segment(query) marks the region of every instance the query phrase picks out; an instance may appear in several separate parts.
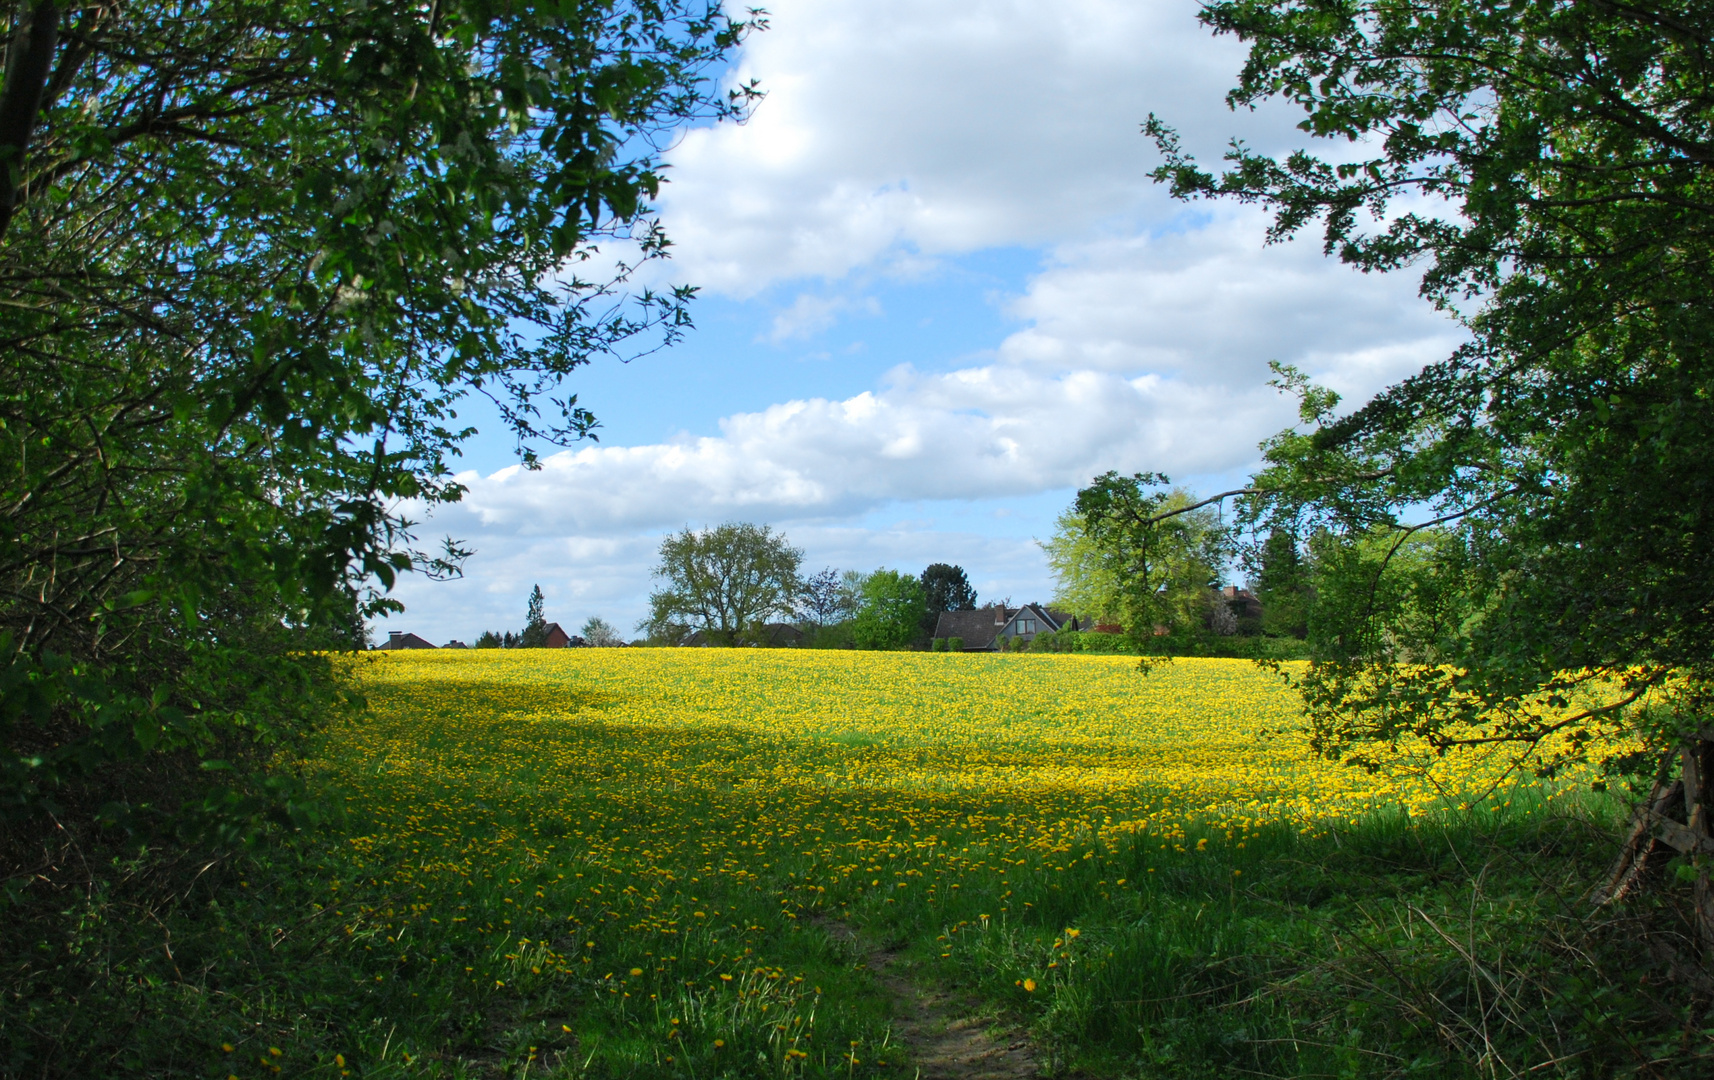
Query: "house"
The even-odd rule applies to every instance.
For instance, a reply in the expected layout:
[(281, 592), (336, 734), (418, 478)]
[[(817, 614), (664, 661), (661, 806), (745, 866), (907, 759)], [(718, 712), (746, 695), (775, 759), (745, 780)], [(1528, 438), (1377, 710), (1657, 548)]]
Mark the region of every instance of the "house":
[(396, 631), (390, 631), (387, 642), (376, 646), (377, 650), (422, 649), (436, 649), (433, 644), (419, 636), (412, 633)]
[(1263, 608), (1259, 599), (1251, 590), (1227, 585), (1221, 591), (1221, 596), (1235, 617), (1241, 620), (1250, 619), (1261, 620)]
[(574, 638), (569, 634), (556, 622), (546, 624), (541, 648), (563, 648), (571, 646)]
[(803, 643), (807, 635), (799, 627), (786, 623), (776, 622), (766, 624), (762, 629), (762, 639), (761, 643), (764, 647), (777, 648), (797, 647)]
[(1015, 609), (999, 605), (968, 611), (946, 611), (939, 615), (933, 637), (937, 639), (962, 638), (964, 651), (1000, 651), (1008, 637), (1028, 643), (1039, 633), (1082, 629), (1085, 621), (1067, 613), (1031, 603)]
[(455, 639), (440, 647), (443, 649), (467, 649), (468, 647), (463, 641)]
[(1212, 593), (1207, 613), (1207, 627), (1218, 635), (1227, 636), (1244, 633), (1255, 633), (1260, 631), (1263, 606), (1259, 600), (1250, 590), (1232, 586), (1227, 586)]
[[(788, 623), (774, 622), (751, 628), (742, 635), (738, 643), (754, 647), (785, 648), (797, 647), (804, 642), (806, 635), (801, 629)], [(698, 629), (685, 638), (683, 645), (687, 647), (710, 647), (713, 643), (713, 637), (706, 629)]]

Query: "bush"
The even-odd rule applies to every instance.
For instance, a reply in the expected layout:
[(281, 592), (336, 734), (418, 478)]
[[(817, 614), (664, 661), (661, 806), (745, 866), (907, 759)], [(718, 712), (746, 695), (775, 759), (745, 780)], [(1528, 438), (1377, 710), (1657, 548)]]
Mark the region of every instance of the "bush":
[(807, 635), (801, 647), (829, 649), (846, 649), (854, 647), (854, 627), (851, 620), (841, 622), (806, 628)]
[[(1291, 638), (1261, 636), (1253, 637), (1236, 636), (1213, 638), (1200, 635), (1174, 634), (1149, 639), (1144, 650), (1148, 655), (1210, 657), (1276, 660), (1309, 659), (1308, 643)], [(1139, 651), (1135, 642), (1123, 634), (1063, 630), (1038, 634), (1026, 647), (1021, 641), (1009, 639), (1001, 645), (1003, 651), (1026, 650), (1036, 653), (1085, 653), (1101, 655), (1137, 655)]]
[(964, 648), (964, 640), (960, 637), (951, 637), (946, 640), (946, 651), (951, 652), (962, 652)]
[(1028, 647), (1030, 652), (1067, 652), (1076, 651), (1075, 641), (1072, 637), (1075, 631), (1048, 631), (1037, 634)]
[(865, 580), (862, 592), (862, 606), (853, 622), (855, 646), (866, 649), (898, 649), (907, 647), (920, 638), (927, 609), (922, 587), (915, 577), (880, 568)]
[(1135, 655), (1136, 649), (1126, 636), (1119, 634), (1066, 630), (1039, 633), (1028, 645), (1028, 651), (1046, 653), (1083, 653)]
[(1132, 654), (1137, 651), (1125, 635), (1114, 633), (1072, 632), (1071, 636), (1075, 638), (1077, 647), (1073, 651), (1100, 654)]

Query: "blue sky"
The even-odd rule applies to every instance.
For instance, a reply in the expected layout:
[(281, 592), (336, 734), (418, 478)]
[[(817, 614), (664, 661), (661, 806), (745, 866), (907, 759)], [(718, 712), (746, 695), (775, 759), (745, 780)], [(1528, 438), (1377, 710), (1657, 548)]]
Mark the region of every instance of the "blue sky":
[(510, 443), (479, 408), (464, 413), (484, 430), (466, 449), (466, 501), (437, 512), (421, 533), (451, 533), (477, 550), (460, 582), (403, 581), (396, 591), (408, 608), (375, 628), (413, 630), (438, 642), (520, 625), (530, 585), (542, 585), (550, 619), (575, 627), (594, 614), (627, 629), (645, 613), (655, 552), (664, 531), (741, 519), (773, 525), (806, 551), (806, 567), (919, 569), (933, 560), (963, 564), (984, 599), (1048, 600), (1054, 588), (1038, 546), (1078, 486), (1105, 469), (1158, 470), (1202, 490), (1244, 476), (1260, 440), (1290, 422), (1293, 408), (1265, 386), (1269, 359), (1295, 363), (1355, 401), (1450, 351), (1457, 327), (1416, 298), (1412, 279), (1362, 276), (1321, 256), (1318, 238), (1266, 248), (1261, 217), (1238, 206), (1176, 204), (1145, 177), (1156, 158), (1137, 128), (1152, 110), (1180, 128), (1188, 148), (1213, 161), (1231, 135), (1271, 152), (1302, 144), (1290, 113), (1230, 113), (1222, 102), (1243, 52), (1197, 25), (1194, 3), (1089, 0), (787, 0), (768, 4), (772, 27), (748, 42), (730, 77), (758, 80), (769, 96), (747, 124), (692, 130), (667, 153), (670, 180), (658, 206), (675, 255), (644, 279), (698, 284), (697, 327), (682, 345), (623, 364), (597, 360), (572, 387), (601, 420), (600, 441), (550, 455), (537, 473), (515, 468)]

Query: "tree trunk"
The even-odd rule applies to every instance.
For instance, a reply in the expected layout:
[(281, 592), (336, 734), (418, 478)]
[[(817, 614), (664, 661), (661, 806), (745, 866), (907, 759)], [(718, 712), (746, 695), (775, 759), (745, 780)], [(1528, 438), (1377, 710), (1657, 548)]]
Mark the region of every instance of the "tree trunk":
[(0, 236), (4, 235), (14, 214), (23, 182), (33, 130), (42, 107), (43, 93), (48, 81), (56, 48), (61, 14), (55, 0), (42, 0), (26, 13), (22, 2), (14, 16), (14, 36), (8, 49), (4, 82), (0, 86)]
[(1700, 731), (1682, 743), (1678, 754), (1680, 778), (1670, 781), (1670, 759), (1664, 766), (1649, 796), (1633, 814), (1631, 830), (1607, 881), (1592, 897), (1596, 904), (1605, 904), (1622, 899), (1676, 855), (1687, 857), (1694, 869), (1693, 897), (1697, 934), (1706, 951), (1714, 956), (1714, 883), (1709, 875), (1714, 866), (1714, 744), (1714, 731)]

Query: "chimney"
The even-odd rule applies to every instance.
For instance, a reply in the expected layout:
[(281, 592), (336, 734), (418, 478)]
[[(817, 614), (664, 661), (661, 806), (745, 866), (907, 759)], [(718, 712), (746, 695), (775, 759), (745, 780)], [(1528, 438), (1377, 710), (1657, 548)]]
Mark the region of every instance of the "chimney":
[(389, 642), (396, 642), (404, 636), (403, 632), (399, 631), (389, 631)]
[(1007, 620), (1005, 605), (1001, 604), (995, 606), (995, 625), (999, 626), (1004, 625)]

